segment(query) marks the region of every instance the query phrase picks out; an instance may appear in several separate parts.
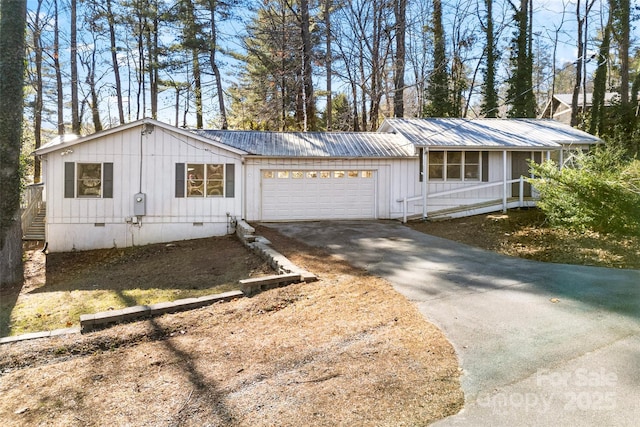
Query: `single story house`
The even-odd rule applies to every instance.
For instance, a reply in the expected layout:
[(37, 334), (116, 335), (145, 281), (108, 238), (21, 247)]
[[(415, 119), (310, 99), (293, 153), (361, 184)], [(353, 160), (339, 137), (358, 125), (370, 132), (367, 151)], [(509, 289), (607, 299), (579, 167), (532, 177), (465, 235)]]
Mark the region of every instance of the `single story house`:
[(526, 159), (543, 160), (567, 147), (584, 148), (599, 142), (597, 138), (556, 122), (535, 120), (387, 119), (377, 132), (359, 133), (226, 131), (216, 130), (184, 130), (152, 119), (145, 119), (76, 139), (56, 139), (35, 151), (42, 160), (46, 207), (46, 239), (50, 252), (128, 246), (220, 235), (233, 232), (236, 221), (278, 221), (362, 219), (398, 219), (413, 216), (429, 217), (443, 211), (483, 203), (493, 210), (506, 208), (510, 198), (522, 195), (521, 187), (510, 185), (512, 178), (529, 174)]

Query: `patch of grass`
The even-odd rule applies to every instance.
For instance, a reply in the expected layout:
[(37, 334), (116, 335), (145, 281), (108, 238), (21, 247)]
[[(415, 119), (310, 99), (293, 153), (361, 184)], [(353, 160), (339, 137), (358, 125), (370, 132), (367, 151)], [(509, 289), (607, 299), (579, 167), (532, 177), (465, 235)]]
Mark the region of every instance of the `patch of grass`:
[(197, 297), (225, 292), (239, 288), (234, 283), (201, 289), (159, 288), (116, 290), (80, 290), (30, 294), (21, 296), (11, 312), (10, 322), (11, 334), (16, 335), (36, 331), (42, 331), (79, 326), (80, 315), (118, 309), (138, 305), (146, 305), (186, 298)]
[(46, 254), (34, 248), (25, 247), (25, 282), (22, 288), (3, 290), (0, 296), (0, 336), (17, 335), (25, 333), (79, 326), (80, 315), (194, 297), (215, 294), (239, 289), (238, 280), (273, 273), (268, 265), (248, 250), (234, 237), (227, 236), (127, 248)]

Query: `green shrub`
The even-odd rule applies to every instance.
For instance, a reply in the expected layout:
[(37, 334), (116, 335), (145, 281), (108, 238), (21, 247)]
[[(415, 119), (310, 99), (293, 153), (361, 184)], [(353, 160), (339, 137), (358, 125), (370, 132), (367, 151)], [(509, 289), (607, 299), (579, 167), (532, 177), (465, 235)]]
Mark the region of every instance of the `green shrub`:
[(529, 180), (539, 193), (541, 198), (538, 205), (545, 213), (552, 224), (580, 231), (588, 229), (601, 232), (623, 235), (640, 235), (640, 160), (624, 160), (623, 151), (611, 148), (599, 148), (588, 153), (577, 152), (572, 155), (567, 165), (561, 169), (551, 160), (540, 165), (531, 163), (532, 172), (537, 178)]

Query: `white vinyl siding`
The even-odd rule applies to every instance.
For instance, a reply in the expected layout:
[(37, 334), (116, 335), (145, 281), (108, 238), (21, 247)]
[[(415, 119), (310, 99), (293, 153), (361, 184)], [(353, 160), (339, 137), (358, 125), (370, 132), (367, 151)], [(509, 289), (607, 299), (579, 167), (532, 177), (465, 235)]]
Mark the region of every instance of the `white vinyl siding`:
[[(109, 134), (73, 146), (73, 151), (62, 156), (57, 152), (47, 155), (45, 162), (45, 180), (47, 188), (47, 236), (51, 251), (135, 245), (227, 234), (230, 218), (240, 218), (242, 214), (242, 197), (233, 197), (234, 189), (242, 188), (241, 163), (240, 155), (187, 136), (156, 126), (152, 133), (141, 134), (141, 125)], [(229, 173), (225, 180), (225, 197), (176, 198), (176, 164), (223, 164), (226, 172), (235, 171), (235, 176)], [(70, 163), (75, 171), (78, 163), (103, 164), (103, 175), (107, 162), (112, 164), (113, 179), (109, 184), (105, 179), (102, 198), (65, 197), (65, 170)], [(146, 214), (135, 224), (126, 221), (134, 215), (134, 196), (139, 193), (146, 194)], [(108, 183), (112, 188), (113, 198), (105, 198)], [(77, 179), (72, 177), (73, 191), (77, 190)]]

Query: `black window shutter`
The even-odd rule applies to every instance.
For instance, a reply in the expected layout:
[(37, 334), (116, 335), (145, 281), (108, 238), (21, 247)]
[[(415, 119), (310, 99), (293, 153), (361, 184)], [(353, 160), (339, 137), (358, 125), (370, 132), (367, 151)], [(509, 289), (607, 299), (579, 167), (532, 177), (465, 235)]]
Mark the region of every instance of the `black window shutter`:
[(235, 197), (235, 164), (226, 164), (225, 173), (225, 197), (230, 198)]
[(103, 163), (103, 198), (113, 198), (113, 163)]
[(489, 154), (487, 151), (483, 151), (482, 154), (482, 161), (481, 159), (482, 165), (482, 182), (488, 182), (489, 180)]
[(64, 198), (74, 198), (75, 196), (75, 162), (65, 162), (64, 173)]
[(185, 197), (185, 163), (176, 163), (175, 191), (175, 198), (181, 198)]

